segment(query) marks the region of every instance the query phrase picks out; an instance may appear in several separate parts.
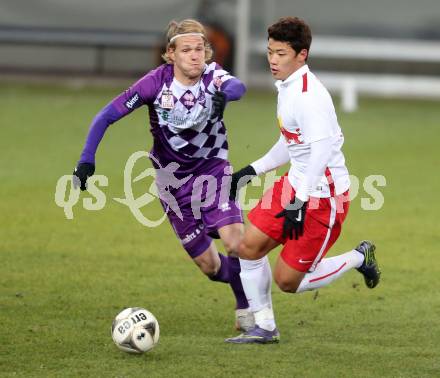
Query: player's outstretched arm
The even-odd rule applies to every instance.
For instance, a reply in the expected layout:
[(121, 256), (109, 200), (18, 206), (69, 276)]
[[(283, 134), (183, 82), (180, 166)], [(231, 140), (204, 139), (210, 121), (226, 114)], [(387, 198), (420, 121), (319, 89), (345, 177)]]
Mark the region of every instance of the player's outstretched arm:
[(266, 173), (279, 167), (285, 164), (290, 161), (289, 153), (283, 136), (281, 135), (279, 139), (265, 155), (251, 164), (254, 168), (257, 174), (258, 175)]
[(97, 149), (108, 127), (144, 104), (151, 102), (154, 98), (154, 94), (157, 90), (158, 85), (158, 81), (153, 70), (115, 98), (98, 113), (92, 121), (80, 159), (73, 173), (74, 177), (74, 185), (80, 186), (81, 190), (87, 190), (86, 184), (88, 177), (92, 176), (95, 170), (95, 157)]
[(258, 160), (245, 167), (238, 171), (233, 173), (231, 181), (230, 199), (236, 200), (237, 193), (241, 188), (249, 183), (255, 176), (266, 173), (287, 163), (290, 158), (284, 141), (281, 136), (277, 143), (270, 149), (268, 153)]
[(83, 191), (87, 190), (87, 179), (95, 173), (95, 155), (99, 144), (103, 137), (108, 126), (122, 117), (122, 116), (111, 103), (110, 103), (100, 111), (94, 119), (90, 127), (86, 142), (79, 161), (73, 173), (73, 184), (75, 188), (78, 187)]
[(114, 107), (113, 101), (106, 106), (96, 115), (91, 124), (89, 130), (85, 144), (80, 158), (79, 163), (95, 163), (95, 157), (96, 151), (107, 129), (110, 125), (118, 120), (124, 116)]

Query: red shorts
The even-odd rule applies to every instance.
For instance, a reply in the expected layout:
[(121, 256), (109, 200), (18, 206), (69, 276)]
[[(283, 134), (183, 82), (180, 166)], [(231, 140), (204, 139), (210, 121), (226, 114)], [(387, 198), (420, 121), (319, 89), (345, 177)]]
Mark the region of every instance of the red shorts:
[(250, 211), (248, 215), (250, 222), (264, 233), (284, 246), (280, 255), (288, 265), (296, 270), (303, 272), (313, 271), (319, 262), (336, 241), (340, 234), (342, 226), (348, 212), (350, 200), (348, 191), (340, 195), (328, 198), (322, 198), (310, 197), (306, 212), (303, 235), (296, 240), (282, 237), (284, 218), (275, 218), (275, 216), (284, 209), (296, 194), (285, 175), (278, 181), (263, 196), (255, 208)]

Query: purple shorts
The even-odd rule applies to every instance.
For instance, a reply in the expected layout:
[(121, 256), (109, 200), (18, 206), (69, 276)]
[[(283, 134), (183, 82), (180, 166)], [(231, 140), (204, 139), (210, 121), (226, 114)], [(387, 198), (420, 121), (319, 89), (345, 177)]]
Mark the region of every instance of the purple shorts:
[(236, 223), (243, 223), (242, 211), (237, 204), (229, 199), (229, 191), (230, 167), (228, 162), (224, 160), (224, 163), (220, 163), (208, 173), (191, 177), (188, 181), (177, 189), (173, 188), (164, 192), (159, 190), (162, 205), (175, 232), (188, 254), (193, 258), (203, 253), (210, 245), (213, 238), (219, 238), (218, 229), (224, 226)]

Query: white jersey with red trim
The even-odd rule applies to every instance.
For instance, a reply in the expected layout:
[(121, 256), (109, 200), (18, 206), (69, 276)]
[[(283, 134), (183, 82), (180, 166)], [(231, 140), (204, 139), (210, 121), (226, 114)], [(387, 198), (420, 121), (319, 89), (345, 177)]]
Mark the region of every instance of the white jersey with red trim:
[[(306, 64), (283, 81), (278, 80), (275, 84), (278, 89), (277, 117), (280, 129), (283, 136), (290, 156), (291, 165), (288, 175), (289, 182), (296, 191), (299, 198), (317, 197), (321, 198), (344, 193), (350, 186), (349, 174), (345, 163), (345, 159), (341, 149), (344, 139), (341, 129), (338, 122), (331, 96), (323, 85), (309, 69)], [(325, 172), (321, 178), (317, 177), (316, 180), (305, 180), (307, 167), (311, 156), (311, 144), (326, 139), (331, 140), (331, 151)], [(309, 188), (304, 187), (303, 182), (314, 182), (313, 187)], [(334, 193), (330, 189), (329, 180), (334, 183)]]

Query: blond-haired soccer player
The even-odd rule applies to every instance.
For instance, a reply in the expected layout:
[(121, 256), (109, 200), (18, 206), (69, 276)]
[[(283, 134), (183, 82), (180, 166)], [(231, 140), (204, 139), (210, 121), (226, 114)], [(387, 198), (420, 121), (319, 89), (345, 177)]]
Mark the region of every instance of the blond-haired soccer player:
[[(187, 19), (180, 22), (172, 21), (168, 26), (166, 51), (163, 57), (166, 63), (151, 71), (114, 99), (98, 113), (91, 125), (86, 142), (74, 174), (80, 182), (81, 189), (85, 191), (87, 178), (94, 174), (96, 150), (108, 126), (146, 104), (149, 110), (150, 130), (153, 136), (152, 161), (157, 173), (156, 181), (161, 201), (170, 222), (183, 247), (204, 274), (212, 280), (229, 283), (236, 298), (236, 314), (237, 328), (246, 330), (253, 326), (253, 316), (248, 309), (248, 305), (239, 276), (240, 266), (236, 251), (243, 232), (243, 222), (241, 210), (229, 197), (228, 188), (224, 199), (220, 194), (229, 181), (223, 179), (230, 175), (227, 135), (223, 119), (223, 112), (228, 102), (239, 100), (245, 92), (245, 86), (215, 62), (208, 63), (213, 54), (203, 26), (197, 20)], [(212, 238), (220, 238), (229, 256), (218, 253)]]
[(264, 196), (248, 216), (251, 223), (246, 229), (244, 238), (239, 248), (242, 283), (255, 319), (255, 327), (239, 336), (225, 340), (234, 343), (273, 343), (279, 341), (279, 333), (276, 327), (271, 298), (272, 274), (266, 254), (281, 243), (284, 247), (278, 258), (274, 274), (276, 282), (283, 292), (298, 293), (326, 286), (349, 270), (355, 268), (364, 276), (367, 287), (374, 288), (379, 282), (380, 274), (374, 254), (375, 247), (370, 241), (363, 241), (353, 250), (331, 258), (323, 258), (338, 238), (349, 207), (349, 175), (341, 149), (344, 140), (330, 95), (306, 64), (312, 39), (310, 27), (300, 18), (285, 17), (269, 27), (267, 56), (272, 74), (277, 81), (278, 96), (277, 113), (279, 125), (280, 139), (265, 156), (234, 174), (232, 180), (231, 197), (235, 198), (237, 190), (255, 176), (272, 170), (290, 161), (290, 170)]

